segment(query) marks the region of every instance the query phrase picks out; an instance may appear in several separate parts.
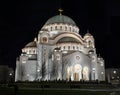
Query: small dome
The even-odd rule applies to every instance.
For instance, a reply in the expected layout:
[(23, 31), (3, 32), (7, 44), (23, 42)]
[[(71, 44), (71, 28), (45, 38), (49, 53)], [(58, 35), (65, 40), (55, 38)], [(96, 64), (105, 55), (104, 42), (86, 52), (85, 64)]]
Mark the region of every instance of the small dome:
[(29, 43), (25, 46), (25, 48), (32, 47), (37, 47), (37, 45), (35, 41), (33, 41)]
[(62, 23), (74, 25), (76, 26), (75, 22), (69, 17), (64, 15), (57, 15), (49, 19), (48, 20), (45, 24), (46, 25), (56, 23)]
[(89, 33), (86, 33), (85, 36), (93, 36)]
[(84, 39), (91, 38), (93, 39), (93, 37), (89, 32), (84, 35)]

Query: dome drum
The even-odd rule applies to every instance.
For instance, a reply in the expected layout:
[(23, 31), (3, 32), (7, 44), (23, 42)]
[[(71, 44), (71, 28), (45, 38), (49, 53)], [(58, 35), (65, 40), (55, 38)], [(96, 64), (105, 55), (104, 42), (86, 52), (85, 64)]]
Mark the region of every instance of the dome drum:
[(55, 30), (59, 31), (63, 32), (65, 32), (63, 31), (68, 32), (66, 31), (71, 32), (79, 33), (79, 29), (76, 24), (70, 17), (63, 15), (59, 15), (55, 16), (49, 19), (48, 20), (43, 27), (44, 28), (49, 30), (50, 31), (57, 31)]
[(42, 28), (48, 29), (48, 31), (57, 31), (55, 30), (59, 31), (63, 32), (61, 31), (68, 32), (72, 32), (79, 33), (79, 28), (76, 26), (74, 26), (66, 24), (61, 23), (57, 24), (59, 23), (53, 23), (55, 24), (46, 25)]

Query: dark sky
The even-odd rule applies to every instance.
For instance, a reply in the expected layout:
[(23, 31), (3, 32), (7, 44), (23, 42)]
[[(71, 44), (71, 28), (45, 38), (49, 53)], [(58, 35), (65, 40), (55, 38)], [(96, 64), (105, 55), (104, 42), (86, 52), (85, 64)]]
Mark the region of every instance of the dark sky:
[(120, 45), (119, 47), (120, 42), (120, 38), (119, 34), (120, 30), (120, 5), (119, 0), (90, 0), (38, 0), (18, 0), (14, 1), (14, 2), (10, 0), (8, 1), (4, 0), (4, 2), (0, 1), (0, 44), (1, 42), (0, 49), (0, 64), (10, 65), (8, 66), (15, 68), (16, 64), (15, 65), (16, 57), (17, 57), (21, 54), (21, 50), (25, 45), (31, 41), (37, 36), (38, 32), (47, 20), (51, 17), (58, 14), (58, 10), (61, 6), (64, 11), (63, 14), (68, 16), (72, 18), (80, 29), (80, 34), (83, 36), (89, 28), (90, 33), (94, 36), (97, 53), (101, 55), (105, 60), (106, 68), (113, 67), (120, 67), (119, 55), (120, 53)]

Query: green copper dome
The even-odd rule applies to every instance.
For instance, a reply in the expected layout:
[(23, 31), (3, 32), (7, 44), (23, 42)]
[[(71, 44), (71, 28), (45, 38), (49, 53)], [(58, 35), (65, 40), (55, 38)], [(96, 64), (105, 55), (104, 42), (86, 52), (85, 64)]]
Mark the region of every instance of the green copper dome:
[(61, 23), (73, 25), (76, 25), (74, 21), (69, 17), (64, 15), (58, 15), (54, 16), (52, 18), (48, 19), (48, 20), (45, 24), (45, 25), (57, 23)]

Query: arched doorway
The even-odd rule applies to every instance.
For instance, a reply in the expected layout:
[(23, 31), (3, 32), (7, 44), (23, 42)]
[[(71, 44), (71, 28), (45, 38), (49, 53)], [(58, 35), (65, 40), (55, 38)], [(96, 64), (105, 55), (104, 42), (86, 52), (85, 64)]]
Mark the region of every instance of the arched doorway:
[(84, 67), (83, 70), (83, 80), (89, 80), (88, 73), (88, 67)]
[(82, 69), (81, 65), (77, 64), (74, 66), (74, 72), (73, 77), (74, 75), (74, 81), (78, 81), (83, 78), (82, 77), (81, 75), (82, 73), (81, 74)]

